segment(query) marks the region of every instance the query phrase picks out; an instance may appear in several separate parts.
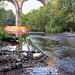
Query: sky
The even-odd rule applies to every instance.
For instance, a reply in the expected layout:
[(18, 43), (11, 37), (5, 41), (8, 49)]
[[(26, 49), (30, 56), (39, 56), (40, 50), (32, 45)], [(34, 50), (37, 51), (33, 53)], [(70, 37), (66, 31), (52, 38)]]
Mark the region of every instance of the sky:
[[(22, 8), (22, 13), (26, 14), (27, 13), (34, 9), (39, 9), (40, 6), (42, 6), (44, 5), (40, 2), (36, 0), (29, 0), (25, 2), (24, 1)], [(11, 2), (5, 1), (5, 8), (4, 6), (5, 10), (7, 10), (11, 9), (14, 13), (15, 15), (16, 13), (15, 7)]]

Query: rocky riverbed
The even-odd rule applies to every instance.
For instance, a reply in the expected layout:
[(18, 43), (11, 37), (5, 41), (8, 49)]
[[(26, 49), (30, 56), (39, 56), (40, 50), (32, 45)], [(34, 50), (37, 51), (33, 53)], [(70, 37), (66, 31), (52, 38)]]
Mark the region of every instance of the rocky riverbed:
[[(32, 64), (44, 63), (44, 67), (46, 65), (49, 65), (44, 62), (44, 61), (48, 59), (48, 57), (44, 56), (39, 57), (35, 57), (29, 56), (31, 57), (27, 56), (25, 56), (21, 54), (25, 51), (14, 51), (4, 50), (0, 50), (0, 63), (4, 63), (6, 65), (2, 65), (0, 68), (0, 71), (4, 71), (2, 72), (7, 71), (14, 69), (16, 69), (24, 67), (28, 68), (29, 67), (34, 67), (34, 65)], [(29, 52), (32, 54), (33, 54), (33, 52)], [(38, 59), (40, 60), (37, 60)], [(24, 65), (25, 64), (27, 65)]]
[[(6, 42), (4, 43), (3, 44), (1, 40), (0, 43), (0, 47), (1, 45), (0, 52), (0, 75), (31, 75), (32, 74), (33, 75), (35, 72), (40, 74), (46, 71), (48, 71), (48, 74), (51, 74), (52, 73), (50, 69), (49, 71), (49, 68), (43, 69), (43, 71), (41, 67), (51, 66), (49, 64), (44, 61), (48, 60), (49, 57), (48, 57), (44, 55), (43, 55), (39, 57), (33, 57), (33, 54), (36, 53), (40, 53), (40, 51), (36, 52), (37, 51), (30, 51), (32, 52), (28, 51), (17, 51), (3, 50), (2, 47), (4, 47), (8, 45)], [(22, 54), (24, 53), (28, 53), (28, 55), (26, 56)], [(38, 71), (41, 70), (41, 72)]]

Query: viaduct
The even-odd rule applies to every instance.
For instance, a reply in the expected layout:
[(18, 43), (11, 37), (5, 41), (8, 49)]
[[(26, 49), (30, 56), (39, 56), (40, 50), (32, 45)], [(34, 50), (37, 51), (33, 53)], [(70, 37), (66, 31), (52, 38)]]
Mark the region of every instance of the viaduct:
[[(7, 0), (10, 1), (12, 4), (13, 2), (13, 6), (14, 5), (16, 10), (16, 14), (15, 25), (18, 26), (19, 26), (18, 19), (19, 21), (19, 14), (22, 13), (22, 6), (25, 1), (29, 1), (27, 0)], [(45, 4), (49, 3), (47, 2), (52, 0), (50, 0), (36, 0), (39, 1), (45, 6), (47, 5)]]

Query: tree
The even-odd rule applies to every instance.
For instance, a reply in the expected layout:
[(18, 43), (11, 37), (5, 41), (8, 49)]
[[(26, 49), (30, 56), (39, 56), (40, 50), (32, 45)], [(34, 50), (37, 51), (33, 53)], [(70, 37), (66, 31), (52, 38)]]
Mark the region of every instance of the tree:
[(33, 10), (27, 14), (22, 16), (19, 21), (20, 21), (21, 25), (23, 25), (28, 26), (30, 30), (41, 31), (46, 30), (48, 32), (56, 32), (71, 31), (75, 31), (75, 17), (74, 19), (75, 13), (74, 14), (75, 7), (73, 7), (74, 5), (74, 0), (53, 0), (56, 2), (48, 2), (47, 6), (45, 7), (39, 7), (41, 8), (37, 10)]
[[(15, 25), (15, 16), (13, 12), (11, 11), (13, 10), (5, 10), (4, 7), (4, 1), (6, 0), (0, 0), (0, 26), (10, 25), (8, 26), (13, 25)], [(11, 0), (7, 0), (9, 1)]]
[(3, 39), (9, 38), (9, 36), (6, 32), (2, 26), (4, 25), (4, 20), (1, 19), (4, 17), (4, 13), (5, 11), (3, 7), (4, 3), (3, 5), (3, 2), (1, 2), (2, 1), (3, 1), (5, 0), (0, 0), (0, 33), (0, 40)]
[[(74, 6), (73, 3), (74, 5), (74, 0), (55, 0), (55, 4), (52, 6), (51, 10), (53, 13), (50, 23), (50, 26), (46, 26), (46, 30), (50, 31), (51, 32), (57, 32), (66, 31), (70, 31), (70, 29), (73, 31), (75, 31), (75, 21), (74, 16), (75, 18), (74, 13), (75, 7), (72, 6)], [(49, 5), (50, 5), (50, 4), (49, 3)], [(55, 9), (55, 10), (54, 11), (54, 9)], [(54, 14), (54, 12), (55, 12), (55, 13)]]
[(6, 16), (4, 17), (7, 21), (5, 24), (9, 26), (14, 25), (15, 25), (15, 16), (12, 10), (6, 10), (4, 14)]
[(6, 26), (16, 25), (15, 24), (15, 16), (13, 12), (11, 11), (13, 10), (5, 10), (3, 13), (2, 19), (1, 19), (3, 22), (3, 27)]
[(0, 26), (4, 25), (3, 24), (3, 23), (2, 19), (4, 10), (3, 5), (4, 5), (2, 1), (1, 3), (2, 0), (0, 0)]
[(33, 10), (31, 12), (27, 14), (22, 16), (19, 21), (20, 21), (21, 25), (25, 25), (29, 27), (30, 30), (38, 31), (42, 31), (45, 30), (45, 26), (49, 23), (50, 19), (50, 15), (51, 17), (50, 12), (48, 9), (50, 8), (46, 7), (48, 8), (42, 7), (39, 8), (41, 9)]

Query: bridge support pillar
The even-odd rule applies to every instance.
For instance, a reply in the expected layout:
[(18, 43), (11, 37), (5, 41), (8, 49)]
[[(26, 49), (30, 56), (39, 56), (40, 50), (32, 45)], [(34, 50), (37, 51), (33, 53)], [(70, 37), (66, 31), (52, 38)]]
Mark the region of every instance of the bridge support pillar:
[(20, 23), (18, 21), (20, 17), (20, 14), (22, 14), (22, 9), (20, 8), (19, 10), (19, 7), (16, 11), (16, 15), (15, 24), (16, 26), (20, 26)]
[(18, 18), (19, 20), (18, 10), (16, 10), (16, 14), (15, 25), (18, 26)]
[(14, 5), (16, 9), (16, 13), (15, 24), (16, 26), (20, 26), (20, 23), (18, 21), (20, 17), (20, 14), (22, 14), (22, 5), (24, 1), (25, 0), (11, 0), (11, 1)]

